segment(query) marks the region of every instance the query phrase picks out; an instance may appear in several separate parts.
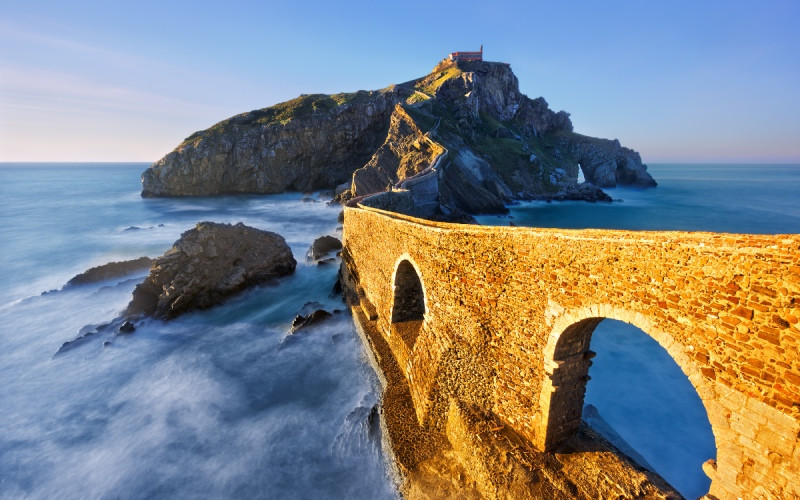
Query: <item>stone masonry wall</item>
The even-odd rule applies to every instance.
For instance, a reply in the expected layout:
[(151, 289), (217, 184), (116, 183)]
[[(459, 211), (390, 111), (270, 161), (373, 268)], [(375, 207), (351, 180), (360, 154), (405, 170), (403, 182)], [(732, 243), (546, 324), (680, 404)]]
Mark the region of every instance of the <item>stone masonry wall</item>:
[[(558, 367), (576, 366), (575, 376), (588, 367), (591, 354), (585, 347), (598, 318), (613, 318), (636, 325), (662, 345), (689, 378), (705, 406), (716, 441), (717, 457), (703, 467), (712, 479), (710, 494), (720, 498), (800, 498), (800, 235), (750, 235), (703, 233), (513, 228), (437, 223), (367, 208), (345, 208), (344, 231), (345, 255), (358, 270), (359, 282), (370, 308), (377, 312), (378, 324), (408, 380), (420, 424), (443, 430), (453, 399), (488, 410), (542, 450), (570, 428), (571, 415), (565, 415), (583, 395), (583, 387), (559, 399), (559, 379), (570, 375)], [(424, 294), (425, 316), (420, 332), (411, 346), (392, 335), (391, 323), (395, 272), (402, 261), (409, 261), (419, 276)], [(578, 353), (581, 363), (559, 358)]]

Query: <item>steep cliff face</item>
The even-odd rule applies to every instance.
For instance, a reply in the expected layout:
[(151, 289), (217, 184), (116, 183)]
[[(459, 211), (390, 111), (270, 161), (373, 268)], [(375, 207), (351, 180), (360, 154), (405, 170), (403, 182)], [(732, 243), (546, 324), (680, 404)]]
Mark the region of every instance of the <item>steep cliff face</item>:
[[(304, 96), (272, 107), (239, 115), (189, 137), (175, 150), (149, 168), (142, 176), (144, 196), (203, 195), (226, 193), (275, 193), (287, 190), (309, 190), (331, 188), (349, 180), (350, 187), (338, 197), (342, 200), (401, 187), (398, 182), (425, 174), (426, 183), (403, 183), (405, 190), (413, 185), (435, 191), (433, 198), (439, 212), (493, 213), (506, 211), (505, 204), (514, 199), (584, 197), (591, 200), (602, 199), (597, 188), (619, 185), (655, 186), (638, 153), (620, 145), (617, 140), (596, 139), (574, 133), (568, 112), (553, 112), (543, 98), (530, 99), (519, 91), (518, 79), (505, 63), (442, 61), (428, 76), (380, 91)], [(581, 168), (587, 181), (597, 187), (576, 186)]]
[(287, 190), (309, 190), (329, 188), (348, 180), (356, 167), (364, 164), (382, 142), (386, 134), (390, 114), (404, 93), (400, 90), (392, 88), (380, 91), (332, 95), (308, 95), (268, 108), (238, 115), (192, 135), (173, 151), (157, 162), (142, 175), (143, 196), (185, 196), (230, 193), (277, 193)]
[(360, 196), (386, 190), (402, 179), (414, 176), (426, 168), (444, 148), (427, 138), (417, 123), (408, 113), (402, 105), (397, 104), (391, 116), (389, 130), (383, 143), (364, 166), (355, 171), (352, 176), (351, 192), (353, 196)]

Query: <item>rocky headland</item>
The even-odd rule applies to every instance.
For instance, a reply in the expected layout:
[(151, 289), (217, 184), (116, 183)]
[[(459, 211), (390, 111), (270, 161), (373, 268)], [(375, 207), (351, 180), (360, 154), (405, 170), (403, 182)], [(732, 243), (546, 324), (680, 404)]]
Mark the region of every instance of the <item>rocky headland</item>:
[(225, 298), (253, 285), (260, 284), (293, 272), (296, 266), (296, 262), (289, 247), (281, 235), (246, 226), (241, 223), (235, 225), (206, 222), (200, 222), (192, 229), (183, 233), (171, 249), (153, 262), (149, 275), (134, 291), (132, 299), (124, 313), (125, 317), (144, 315), (165, 319), (170, 319), (190, 310), (207, 308), (219, 303)]
[[(328, 95), (305, 95), (271, 107), (240, 114), (193, 134), (142, 174), (142, 196), (187, 196), (232, 193), (276, 193), (288, 190), (334, 189), (340, 201), (384, 191), (410, 190), (413, 214), (432, 218), (450, 215), (506, 212), (505, 204), (516, 199), (576, 199), (603, 200), (597, 190), (618, 185), (649, 187), (656, 185), (637, 153), (614, 140), (592, 138), (575, 133), (568, 113), (552, 111), (543, 97), (532, 99), (519, 92), (519, 82), (508, 64), (483, 61), (455, 62), (444, 60), (427, 76), (380, 90)], [(583, 171), (586, 187), (577, 183), (579, 169)]]

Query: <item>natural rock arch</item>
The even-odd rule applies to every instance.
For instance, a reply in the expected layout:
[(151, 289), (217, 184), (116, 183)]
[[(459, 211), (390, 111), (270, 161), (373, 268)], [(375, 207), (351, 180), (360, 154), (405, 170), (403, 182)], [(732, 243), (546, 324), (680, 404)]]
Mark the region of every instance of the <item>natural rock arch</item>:
[[(594, 329), (605, 319), (614, 319), (633, 325), (652, 338), (665, 349), (675, 363), (688, 378), (704, 407), (713, 433), (717, 449), (719, 449), (719, 429), (725, 426), (716, 412), (710, 410), (709, 406), (713, 404), (713, 395), (704, 390), (699, 383), (702, 379), (702, 374), (671, 336), (653, 327), (645, 317), (620, 308), (608, 305), (585, 307), (564, 315), (555, 320), (544, 352), (545, 370), (549, 377), (545, 377), (540, 397), (542, 423), (538, 439), (541, 449), (553, 450), (577, 432), (580, 422), (591, 359), (596, 355), (589, 348)], [(708, 467), (715, 467), (716, 460), (710, 460), (708, 465), (704, 465), (704, 470), (708, 473)]]
[(410, 258), (405, 255), (399, 259), (394, 271), (392, 284), (393, 296), (391, 315), (391, 325), (392, 333), (399, 334), (409, 352), (412, 350), (422, 328), (426, 313), (425, 292), (418, 269)]

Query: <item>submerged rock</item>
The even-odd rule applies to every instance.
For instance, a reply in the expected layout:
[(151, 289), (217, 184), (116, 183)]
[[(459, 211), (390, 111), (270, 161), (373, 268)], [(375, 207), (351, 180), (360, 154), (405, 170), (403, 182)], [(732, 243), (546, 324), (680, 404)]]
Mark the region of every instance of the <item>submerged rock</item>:
[(84, 272), (77, 275), (68, 281), (64, 288), (68, 287), (101, 282), (129, 275), (135, 272), (147, 269), (152, 265), (153, 260), (144, 256), (137, 259), (115, 262), (110, 262), (99, 266), (93, 267)]
[(155, 260), (148, 278), (134, 289), (133, 297), (125, 312), (126, 317), (142, 314), (168, 319), (190, 310), (207, 308), (219, 303), (225, 298), (246, 288), (293, 272), (297, 264), (283, 237), (277, 234), (246, 226), (241, 223), (235, 225), (206, 222), (200, 222), (195, 228), (185, 232), (169, 251)]
[(115, 332), (121, 332), (124, 325), (130, 323), (120, 318), (116, 318), (110, 322), (97, 325), (86, 325), (79, 330), (77, 337), (70, 341), (64, 342), (54, 355), (57, 356), (71, 350), (84, 345), (98, 336), (107, 335), (114, 335)]
[(313, 301), (304, 304), (294, 319), (288, 334), (291, 335), (302, 329), (306, 328), (310, 326), (324, 321), (341, 312), (340, 310), (334, 310), (331, 312), (323, 309), (323, 304)]

